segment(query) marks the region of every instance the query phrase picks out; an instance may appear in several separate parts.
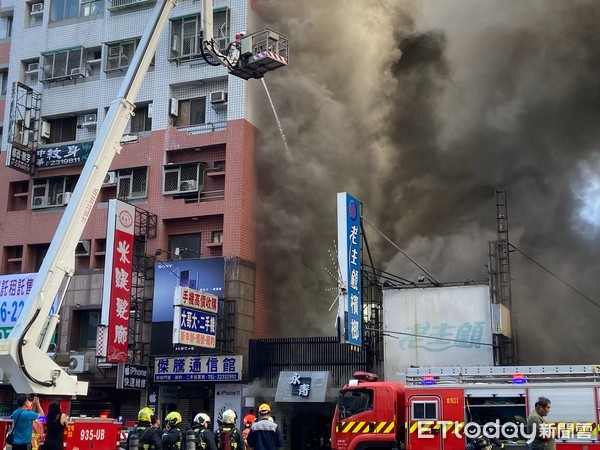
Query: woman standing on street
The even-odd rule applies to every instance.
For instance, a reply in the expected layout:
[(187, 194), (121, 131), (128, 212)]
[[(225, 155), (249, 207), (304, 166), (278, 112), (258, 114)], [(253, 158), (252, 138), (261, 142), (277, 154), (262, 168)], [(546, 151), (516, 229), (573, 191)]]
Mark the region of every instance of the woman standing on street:
[(54, 400), (49, 406), (46, 421), (47, 430), (46, 437), (43, 446), (43, 450), (63, 450), (64, 432), (67, 421), (67, 415), (61, 412), (60, 403)]

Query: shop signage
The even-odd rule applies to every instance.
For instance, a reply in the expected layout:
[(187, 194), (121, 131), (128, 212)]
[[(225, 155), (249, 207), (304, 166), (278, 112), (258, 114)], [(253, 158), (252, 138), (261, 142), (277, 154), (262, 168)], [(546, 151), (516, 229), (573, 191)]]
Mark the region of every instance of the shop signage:
[(175, 306), (174, 311), (173, 334), (173, 343), (178, 344), (191, 345), (199, 347), (212, 348), (216, 348), (216, 315), (193, 309), (179, 306)]
[(22, 149), (9, 144), (7, 152), (7, 165), (12, 168), (29, 175), (33, 172), (34, 160), (34, 153), (31, 151)]
[(210, 381), (241, 381), (242, 377), (242, 355), (212, 355), (210, 356), (164, 357), (165, 358), (158, 357), (155, 359), (154, 382)]
[(147, 385), (149, 370), (147, 366), (127, 363), (123, 363), (117, 365), (117, 389), (132, 389), (137, 390), (146, 389)]
[(362, 343), (362, 310), (361, 287), (361, 255), (360, 204), (358, 200), (345, 192), (337, 194), (338, 238), (338, 261), (341, 280), (338, 281), (345, 289), (341, 289), (339, 302), (340, 306), (338, 314), (340, 329), (340, 341), (360, 347)]
[(93, 145), (93, 141), (91, 142), (85, 142), (68, 144), (48, 147), (39, 147), (36, 152), (36, 166), (38, 169), (59, 167), (77, 165), (84, 165), (88, 158)]
[(104, 274), (104, 283), (101, 324), (107, 326), (106, 341), (106, 348), (98, 351), (99, 356), (105, 356), (107, 362), (116, 363), (124, 363), (127, 359), (130, 305), (131, 293), (135, 216), (135, 206), (113, 199), (109, 201), (107, 233), (107, 245), (106, 264)]
[(277, 386), (275, 398), (275, 402), (290, 402), (301, 403), (310, 402), (315, 403), (328, 401), (327, 391), (331, 383), (331, 377), (329, 371), (297, 371), (291, 372), (283, 370), (280, 374)]

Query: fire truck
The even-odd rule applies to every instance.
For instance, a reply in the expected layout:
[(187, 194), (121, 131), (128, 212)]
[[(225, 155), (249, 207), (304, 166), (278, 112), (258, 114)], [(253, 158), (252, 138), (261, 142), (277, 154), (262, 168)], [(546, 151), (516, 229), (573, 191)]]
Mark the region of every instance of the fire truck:
[[(113, 159), (122, 149), (121, 139), (135, 108), (135, 100), (159, 43), (160, 37), (178, 0), (159, 0), (156, 4), (116, 97), (109, 108), (81, 174), (32, 287), (17, 324), (6, 339), (0, 339), (0, 367), (17, 393), (35, 393), (45, 397), (46, 403), (54, 399), (66, 400), (78, 395), (87, 395), (88, 384), (69, 374), (46, 354), (59, 320), (60, 305), (75, 270), (75, 249), (81, 237)], [(262, 78), (265, 73), (287, 65), (288, 61), (288, 45), (286, 36), (267, 28), (253, 33), (239, 33), (229, 43), (213, 37), (213, 0), (203, 0), (201, 17), (203, 30), (202, 56), (208, 64), (225, 66), (230, 74), (243, 79)], [(122, 424), (112, 419), (73, 418), (65, 431), (66, 448), (81, 450), (95, 446), (97, 450), (117, 448)], [(58, 302), (55, 313), (50, 314), (56, 298)], [(0, 445), (4, 447), (4, 433), (0, 433)]]
[(600, 450), (598, 439), (600, 372), (600, 366), (575, 365), (571, 366), (496, 366), (411, 368), (405, 373), (405, 383), (379, 381), (376, 375), (363, 372), (355, 372), (355, 377), (340, 392), (331, 428), (332, 448), (338, 450), (371, 450), (394, 449), (419, 450), (464, 450), (469, 440), (482, 434), (498, 439), (511, 449), (525, 448), (532, 435), (526, 426), (526, 420), (539, 397), (550, 398), (551, 408), (545, 427), (548, 433), (556, 437), (556, 450)]

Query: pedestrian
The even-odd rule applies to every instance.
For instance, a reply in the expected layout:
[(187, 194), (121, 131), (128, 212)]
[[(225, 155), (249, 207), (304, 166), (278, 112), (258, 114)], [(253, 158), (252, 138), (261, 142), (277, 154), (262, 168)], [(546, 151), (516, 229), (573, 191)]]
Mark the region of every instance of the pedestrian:
[[(44, 427), (43, 423), (36, 419), (32, 424), (32, 435), (31, 450), (39, 450), (39, 442), (44, 432)], [(35, 398), (38, 397), (37, 394), (28, 394), (28, 398), (29, 402), (25, 405), (27, 410), (32, 410)], [(38, 407), (36, 411), (42, 416), (44, 415), (44, 411), (39, 402), (39, 397), (37, 403)]]
[(274, 420), (270, 416), (271, 410), (270, 406), (264, 402), (259, 408), (259, 416), (258, 418), (251, 427), (247, 440), (250, 447), (256, 450), (276, 450), (283, 445), (283, 434), (281, 429)]
[(222, 424), (219, 428), (215, 437), (218, 450), (244, 450), (245, 447), (242, 435), (236, 426), (236, 414), (233, 410), (229, 409), (223, 412), (222, 417)]
[(251, 409), (250, 413), (245, 416), (243, 420), (244, 424), (244, 428), (242, 432), (242, 436), (244, 441), (245, 447), (246, 450), (251, 450), (251, 448), (247, 442), (247, 437), (251, 428), (252, 424), (256, 421), (256, 417), (254, 415), (252, 410)]
[(40, 415), (37, 411), (41, 410), (38, 397), (34, 397), (30, 401), (26, 395), (19, 395), (16, 400), (18, 408), (13, 412), (11, 416), (13, 423), (13, 427), (12, 431), (13, 439), (12, 450), (29, 450), (32, 442), (33, 427), (33, 423)]
[(138, 423), (129, 431), (126, 446), (126, 450), (137, 450), (130, 447), (133, 436), (137, 436), (139, 440), (138, 445), (138, 449), (143, 450), (162, 450), (163, 446), (161, 437), (162, 435), (162, 430), (156, 426), (158, 420), (155, 416), (151, 408), (145, 407), (138, 412)]
[(165, 431), (162, 436), (162, 440), (163, 448), (167, 450), (180, 450), (182, 447), (184, 433), (181, 429), (182, 417), (180, 413), (176, 411), (170, 411), (165, 418)]
[(539, 397), (537, 402), (535, 404), (535, 410), (527, 417), (527, 424), (528, 434), (535, 437), (532, 442), (528, 444), (528, 450), (555, 450), (556, 448), (554, 430), (550, 427), (542, 424), (546, 423), (544, 418), (548, 415), (551, 408), (551, 401), (545, 397)]
[(61, 411), (61, 407), (59, 401), (52, 401), (48, 407), (48, 413), (46, 419), (46, 425), (47, 431), (43, 446), (43, 450), (63, 450), (64, 446), (64, 432), (68, 418), (66, 414)]
[(191, 427), (186, 434), (186, 443), (190, 436), (188, 435), (192, 434), (196, 445), (196, 450), (204, 449), (213, 450), (217, 450), (215, 437), (210, 428), (211, 420), (207, 414), (203, 413), (200, 413), (195, 416)]

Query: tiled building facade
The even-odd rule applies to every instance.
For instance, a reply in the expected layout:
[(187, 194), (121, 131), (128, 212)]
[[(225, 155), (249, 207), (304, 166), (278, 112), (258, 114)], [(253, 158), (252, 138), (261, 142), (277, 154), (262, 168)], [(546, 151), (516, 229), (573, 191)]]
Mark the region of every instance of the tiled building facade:
[[(119, 197), (156, 218), (155, 232), (144, 238), (143, 254), (164, 262), (170, 259), (225, 257), (224, 295), (234, 309), (232, 352), (247, 357), (248, 339), (267, 337), (266, 299), (262, 268), (258, 266), (256, 214), (257, 182), (254, 161), (257, 139), (255, 97), (260, 86), (258, 80), (245, 81), (230, 75), (224, 67), (208, 65), (200, 56), (200, 1), (179, 0), (163, 33), (157, 51), (137, 98), (135, 113), (128, 126), (121, 153), (116, 156), (84, 232), (77, 257), (75, 275), (63, 305), (56, 339), (58, 353), (78, 352), (84, 354), (91, 364), (79, 377), (89, 381), (100, 403), (80, 410), (92, 413), (108, 408), (111, 415), (129, 416), (144, 400), (137, 391), (114, 394), (115, 367), (96, 367), (93, 335), (100, 308), (106, 247), (107, 204), (110, 199)], [(36, 151), (38, 163), (30, 174), (0, 165), (0, 221), (3, 231), (0, 240), (0, 275), (37, 272), (82, 169), (83, 158), (58, 156), (57, 148), (81, 148), (93, 141), (120, 86), (156, 0), (2, 0), (0, 8), (0, 72), (3, 90), (0, 104), (3, 160), (15, 139)], [(258, 19), (249, 0), (216, 0), (214, 6), (215, 37), (225, 42), (237, 33), (257, 29)], [(18, 94), (30, 90), (38, 96), (34, 118), (19, 122), (14, 112)], [(141, 349), (141, 363), (152, 364), (148, 349), (151, 322), (146, 316), (135, 344)], [(152, 307), (152, 276), (147, 276), (143, 307), (148, 313)], [(205, 407), (181, 397), (182, 411)], [(29, 126), (37, 131), (30, 136), (24, 136)], [(20, 92), (13, 88), (15, 82), (21, 83)]]

